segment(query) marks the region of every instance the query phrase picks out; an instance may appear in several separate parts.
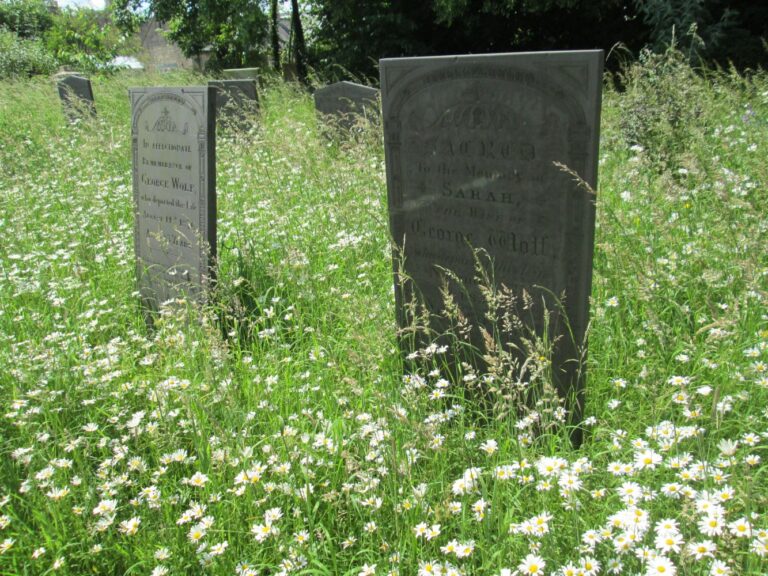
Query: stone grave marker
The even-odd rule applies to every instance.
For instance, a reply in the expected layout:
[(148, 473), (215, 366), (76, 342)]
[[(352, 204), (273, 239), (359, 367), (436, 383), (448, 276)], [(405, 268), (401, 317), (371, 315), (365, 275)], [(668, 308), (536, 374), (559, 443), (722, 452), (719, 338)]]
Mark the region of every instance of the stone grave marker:
[(365, 116), (371, 118), (379, 116), (379, 90), (371, 87), (347, 81), (342, 81), (327, 86), (317, 90), (314, 95), (315, 106), (317, 111), (324, 115), (329, 116), (340, 126), (349, 129), (356, 123), (356, 115)]
[(213, 278), (216, 252), (215, 132), (214, 88), (204, 86), (176, 88), (130, 88), (132, 111), (133, 186), (135, 217), (134, 234), (137, 274), (142, 301), (147, 310), (154, 311), (167, 300), (183, 296), (201, 302)]
[[(603, 51), (577, 51), (386, 59), (380, 61), (390, 228), (396, 250), (404, 256), (404, 271), (414, 282), (402, 281), (394, 264), (399, 323), (404, 328), (410, 321), (405, 306), (416, 287), (433, 315), (444, 310), (440, 289), (443, 276), (440, 267), (453, 271), (467, 285), (466, 293), (457, 290), (452, 293), (473, 326), (473, 342), (483, 344), (478, 326), (487, 326), (480, 293), (474, 280), (473, 249), (484, 249), (493, 260), (496, 286), (504, 284), (519, 294), (525, 288), (533, 298), (537, 312), (528, 324), (540, 335), (543, 330), (542, 298), (551, 312), (549, 339), (557, 338), (553, 358), (553, 374), (561, 396), (576, 395), (575, 418), (579, 417), (584, 382), (576, 346), (582, 345), (589, 318), (594, 232), (594, 196), (554, 163), (564, 164), (596, 190)], [(557, 301), (561, 295), (572, 337)]]
[(58, 91), (67, 119), (72, 123), (85, 117), (91, 116), (95, 116), (96, 113), (92, 88), (90, 80), (83, 76), (71, 73), (67, 73), (56, 76)]
[(224, 78), (229, 79), (240, 79), (258, 81), (258, 68), (252, 67), (254, 68), (246, 68), (226, 69), (222, 70), (222, 74)]
[(215, 88), (215, 108), (217, 118), (231, 121), (238, 125), (243, 126), (249, 113), (254, 113), (258, 105), (258, 96), (255, 80), (235, 79), (237, 80), (212, 80), (207, 84)]

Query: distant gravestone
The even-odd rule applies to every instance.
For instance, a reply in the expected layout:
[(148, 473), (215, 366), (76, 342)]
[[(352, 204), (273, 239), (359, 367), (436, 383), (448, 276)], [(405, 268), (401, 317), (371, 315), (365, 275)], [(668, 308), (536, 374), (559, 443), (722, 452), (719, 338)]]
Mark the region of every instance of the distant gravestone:
[[(548, 337), (557, 340), (553, 357), (553, 374), (561, 395), (575, 394), (577, 418), (583, 392), (583, 377), (576, 347), (583, 342), (589, 317), (594, 231), (594, 196), (554, 163), (565, 165), (596, 189), (603, 51), (574, 51), (446, 57), (386, 59), (380, 61), (390, 224), (395, 247), (404, 257), (404, 271), (414, 282), (407, 282), (395, 275), (399, 324), (404, 327), (411, 321), (405, 308), (415, 285), (433, 315), (443, 311), (441, 267), (452, 271), (466, 284), (467, 292), (456, 291), (452, 294), (474, 327), (474, 343), (482, 343), (478, 326), (489, 326), (482, 313), (482, 297), (475, 282), (473, 249), (484, 249), (493, 260), (496, 285), (506, 285), (520, 295), (523, 289), (533, 296), (538, 313), (528, 326), (543, 334), (542, 297), (551, 313)], [(561, 296), (572, 336), (555, 300)]]
[(324, 115), (329, 116), (342, 127), (349, 128), (355, 125), (358, 116), (364, 116), (369, 118), (378, 117), (379, 113), (379, 90), (374, 88), (346, 81), (338, 82), (317, 90), (314, 95), (315, 106), (317, 111)]
[(213, 263), (216, 256), (215, 127), (213, 103), (214, 89), (209, 87), (186, 87), (182, 88), (130, 88), (132, 111), (132, 138), (134, 206), (136, 213), (134, 234), (137, 272), (141, 297), (146, 309), (155, 310), (165, 301), (179, 297), (202, 300), (214, 274)]
[(95, 109), (93, 92), (90, 80), (86, 77), (75, 74), (64, 74), (56, 76), (59, 95), (63, 105), (65, 114), (70, 122), (74, 122), (88, 116), (95, 116), (96, 112)]
[(224, 78), (229, 79), (240, 79), (257, 81), (259, 68), (237, 68), (235, 69), (226, 69), (222, 70), (222, 74)]
[(209, 82), (209, 86), (215, 87), (215, 108), (217, 118), (229, 120), (241, 126), (246, 122), (249, 113), (255, 112), (258, 104), (258, 96), (255, 80), (218, 80)]

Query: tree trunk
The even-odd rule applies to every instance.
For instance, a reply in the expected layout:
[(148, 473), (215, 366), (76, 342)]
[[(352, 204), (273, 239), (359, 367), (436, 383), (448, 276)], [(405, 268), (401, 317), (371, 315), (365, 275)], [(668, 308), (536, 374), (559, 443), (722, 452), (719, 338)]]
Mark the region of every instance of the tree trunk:
[(292, 24), (295, 40), (294, 44), (295, 48), (295, 52), (297, 75), (300, 82), (305, 85), (308, 85), (306, 55), (306, 47), (304, 39), (303, 30), (299, 11), (298, 0), (291, 0), (292, 12)]
[(271, 32), (272, 54), (273, 64), (274, 70), (278, 72), (281, 70), (280, 53), (280, 43), (278, 29), (279, 18), (278, 7), (278, 0), (271, 0)]

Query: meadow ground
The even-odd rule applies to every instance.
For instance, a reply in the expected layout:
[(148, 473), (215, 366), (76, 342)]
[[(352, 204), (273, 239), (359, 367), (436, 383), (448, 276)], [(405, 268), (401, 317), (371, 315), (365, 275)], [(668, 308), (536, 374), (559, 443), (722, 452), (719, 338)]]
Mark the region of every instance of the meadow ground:
[(46, 79), (0, 85), (0, 574), (273, 574), (664, 575), (757, 575), (768, 571), (768, 319), (766, 308), (768, 273), (768, 77), (719, 73), (695, 74), (672, 53), (626, 70), (627, 91), (604, 90), (600, 167), (584, 445), (572, 449), (560, 412), (545, 407), (518, 412), (505, 404), (503, 381), (494, 399), (497, 419), (429, 361), (405, 376), (396, 340), (382, 142), (378, 128), (366, 127), (345, 143), (323, 137), (309, 96), (281, 83), (265, 87), (258, 124), (250, 134), (220, 134), (218, 148), (220, 285), (212, 309), (169, 312), (149, 332), (142, 321), (134, 280), (128, 87), (143, 84), (202, 84), (202, 77), (120, 75), (93, 79), (98, 119), (67, 127), (52, 82)]

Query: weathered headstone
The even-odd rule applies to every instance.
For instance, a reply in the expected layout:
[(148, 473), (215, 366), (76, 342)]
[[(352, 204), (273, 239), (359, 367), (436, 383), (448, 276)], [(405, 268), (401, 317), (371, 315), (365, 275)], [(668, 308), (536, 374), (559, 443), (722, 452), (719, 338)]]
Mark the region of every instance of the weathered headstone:
[(91, 83), (89, 79), (83, 76), (76, 74), (69, 73), (56, 76), (58, 90), (65, 114), (71, 123), (88, 116), (95, 116), (95, 112), (94, 98)]
[(379, 90), (374, 88), (346, 81), (342, 81), (327, 86), (317, 90), (314, 95), (315, 106), (317, 111), (332, 118), (334, 122), (345, 128), (350, 128), (357, 122), (357, 116), (364, 116), (370, 118), (379, 117)]
[(249, 113), (255, 112), (258, 105), (258, 98), (255, 80), (211, 80), (208, 85), (215, 88), (215, 106), (217, 118), (229, 120), (241, 126), (245, 123)]
[(130, 88), (132, 111), (132, 138), (134, 206), (136, 213), (134, 233), (137, 273), (142, 300), (147, 310), (156, 310), (164, 301), (179, 297), (200, 301), (213, 278), (216, 253), (215, 132), (214, 89), (210, 87), (186, 87), (182, 88)]
[(235, 69), (226, 69), (222, 70), (222, 74), (224, 78), (229, 79), (240, 79), (257, 81), (259, 68), (237, 68)]
[[(398, 250), (404, 257), (404, 269), (414, 283), (401, 281), (396, 271), (397, 308), (401, 327), (410, 323), (405, 305), (415, 284), (433, 315), (444, 310), (440, 289), (443, 276), (440, 267), (451, 270), (467, 285), (467, 292), (455, 291), (454, 297), (474, 327), (474, 342), (483, 345), (478, 326), (486, 326), (480, 292), (475, 282), (473, 249), (484, 249), (493, 260), (496, 285), (505, 285), (519, 293), (524, 289), (534, 298), (538, 315), (528, 324), (541, 335), (544, 327), (541, 301), (552, 312), (547, 337), (555, 342), (552, 371), (561, 395), (577, 394), (576, 413), (584, 390), (577, 349), (587, 330), (594, 235), (594, 196), (555, 163), (567, 166), (594, 189), (596, 185), (603, 51), (575, 51), (444, 57), (385, 59), (380, 62), (391, 234)], [(555, 301), (563, 294), (562, 311)]]

